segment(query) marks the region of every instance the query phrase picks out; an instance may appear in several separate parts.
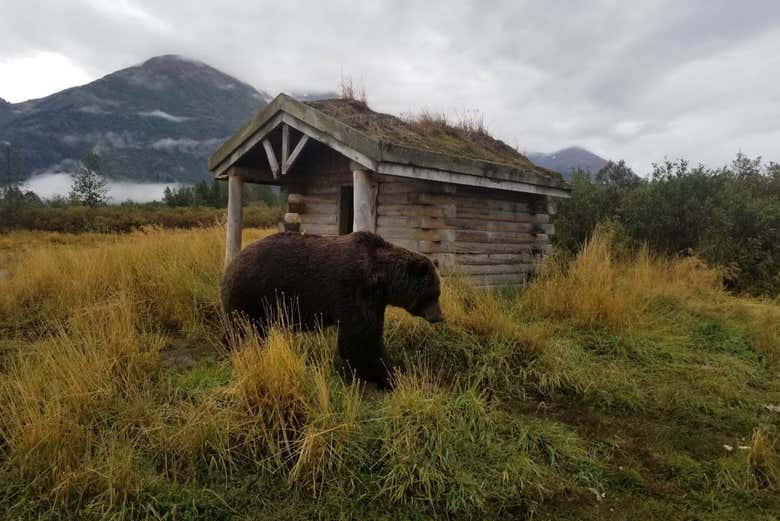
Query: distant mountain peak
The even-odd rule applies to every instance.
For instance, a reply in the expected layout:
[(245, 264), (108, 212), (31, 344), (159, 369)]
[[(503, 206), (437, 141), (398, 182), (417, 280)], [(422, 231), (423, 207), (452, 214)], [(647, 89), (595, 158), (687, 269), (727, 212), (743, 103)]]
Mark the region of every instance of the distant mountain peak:
[(84, 85), (67, 89), (43, 98), (11, 105), (0, 102), (0, 140), (14, 142), (18, 176), (26, 178), (31, 175), (66, 168), (88, 152), (99, 153), (107, 176), (135, 180), (192, 182), (207, 178), (206, 157), (271, 99), (269, 95), (200, 61), (177, 55), (170, 54), (153, 57), (139, 64), (116, 71)]
[(588, 150), (579, 146), (572, 146), (550, 153), (532, 153), (528, 154), (528, 158), (536, 165), (556, 171), (566, 178), (570, 178), (573, 170), (577, 169), (589, 172), (593, 175), (606, 164), (607, 160)]
[(174, 63), (181, 62), (202, 65), (207, 65), (201, 61), (176, 54), (165, 54), (163, 55), (155, 56), (148, 59), (141, 64), (144, 65), (151, 65), (159, 63)]

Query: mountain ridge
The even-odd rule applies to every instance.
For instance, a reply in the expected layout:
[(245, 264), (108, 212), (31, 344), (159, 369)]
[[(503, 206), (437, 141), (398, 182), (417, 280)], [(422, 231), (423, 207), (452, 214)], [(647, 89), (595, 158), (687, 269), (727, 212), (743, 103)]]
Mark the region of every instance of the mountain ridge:
[[(178, 182), (191, 183), (210, 178), (206, 165), (207, 158), (222, 142), (241, 128), (248, 118), (272, 99), (269, 94), (197, 60), (168, 53), (113, 72), (84, 85), (72, 87), (44, 97), (11, 104), (0, 97), (0, 139), (5, 160), (0, 166), (0, 178), (4, 181), (24, 181), (39, 173), (69, 173), (75, 170), (80, 158), (90, 152), (98, 153), (105, 176), (118, 180), (149, 182)], [(527, 155), (532, 162), (570, 178), (572, 169), (577, 168), (595, 173), (608, 161), (582, 147), (569, 147), (549, 154), (533, 153)], [(293, 97), (302, 101), (313, 101), (338, 95), (329, 91), (294, 92)], [(10, 151), (10, 173), (6, 155)]]
[(566, 179), (570, 179), (573, 170), (577, 169), (589, 172), (594, 176), (603, 166), (607, 164), (608, 160), (582, 147), (576, 146), (570, 146), (551, 153), (530, 153), (526, 156), (536, 165), (553, 170), (563, 175)]
[(194, 182), (209, 178), (205, 159), (225, 139), (236, 131), (249, 116), (267, 104), (271, 96), (202, 62), (175, 55), (162, 55), (114, 72), (81, 86), (73, 87), (45, 97), (12, 104), (0, 103), (0, 140), (11, 144), (13, 156), (11, 178), (22, 180), (39, 173), (71, 172), (84, 153), (93, 152), (99, 153), (105, 174), (114, 179), (162, 182)]

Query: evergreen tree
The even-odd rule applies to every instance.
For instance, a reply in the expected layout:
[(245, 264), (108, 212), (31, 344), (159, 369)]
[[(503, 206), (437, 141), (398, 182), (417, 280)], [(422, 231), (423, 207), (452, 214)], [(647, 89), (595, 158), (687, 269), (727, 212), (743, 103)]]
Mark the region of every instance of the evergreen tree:
[(106, 185), (106, 181), (102, 174), (99, 157), (93, 153), (88, 153), (82, 158), (79, 166), (73, 176), (73, 181), (70, 190), (69, 197), (73, 203), (93, 207), (107, 204), (108, 196), (108, 190)]

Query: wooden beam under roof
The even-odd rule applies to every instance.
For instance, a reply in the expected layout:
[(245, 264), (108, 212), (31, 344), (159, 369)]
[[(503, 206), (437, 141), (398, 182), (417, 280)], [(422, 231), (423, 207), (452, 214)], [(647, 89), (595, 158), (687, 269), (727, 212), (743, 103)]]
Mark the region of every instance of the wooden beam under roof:
[[(282, 175), (286, 175), (295, 162), (305, 146), (309, 139), (309, 135), (303, 134), (301, 138), (292, 152), (289, 157), (289, 158), (283, 161), (282, 168)], [(287, 125), (284, 126), (287, 128)]]
[(269, 163), (274, 179), (278, 179), (280, 167), (276, 157), (275, 153), (271, 144), (268, 139), (263, 139), (262, 143), (266, 153)]

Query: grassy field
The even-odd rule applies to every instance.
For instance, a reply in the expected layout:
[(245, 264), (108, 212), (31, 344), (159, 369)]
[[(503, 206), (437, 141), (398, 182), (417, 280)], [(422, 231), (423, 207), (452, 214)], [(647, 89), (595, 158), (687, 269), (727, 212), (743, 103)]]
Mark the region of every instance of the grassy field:
[[(669, 260), (621, 252), (602, 231), (573, 260), (550, 262), (543, 275), (523, 290), (479, 291), (458, 277), (446, 280), (442, 300), (447, 322), (434, 326), (389, 308), (385, 343), (401, 368), (394, 393), (384, 393), (350, 380), (335, 357), (335, 331), (301, 334), (278, 328), (265, 340), (248, 337), (225, 350), (217, 297), (225, 235), (220, 227), (195, 230), (151, 230), (115, 236), (17, 232), (0, 236), (0, 519), (426, 519), (431, 517), (497, 519), (780, 519), (780, 304), (736, 297), (721, 290), (718, 273), (694, 259)], [(246, 230), (245, 242), (264, 236), (268, 231)]]

